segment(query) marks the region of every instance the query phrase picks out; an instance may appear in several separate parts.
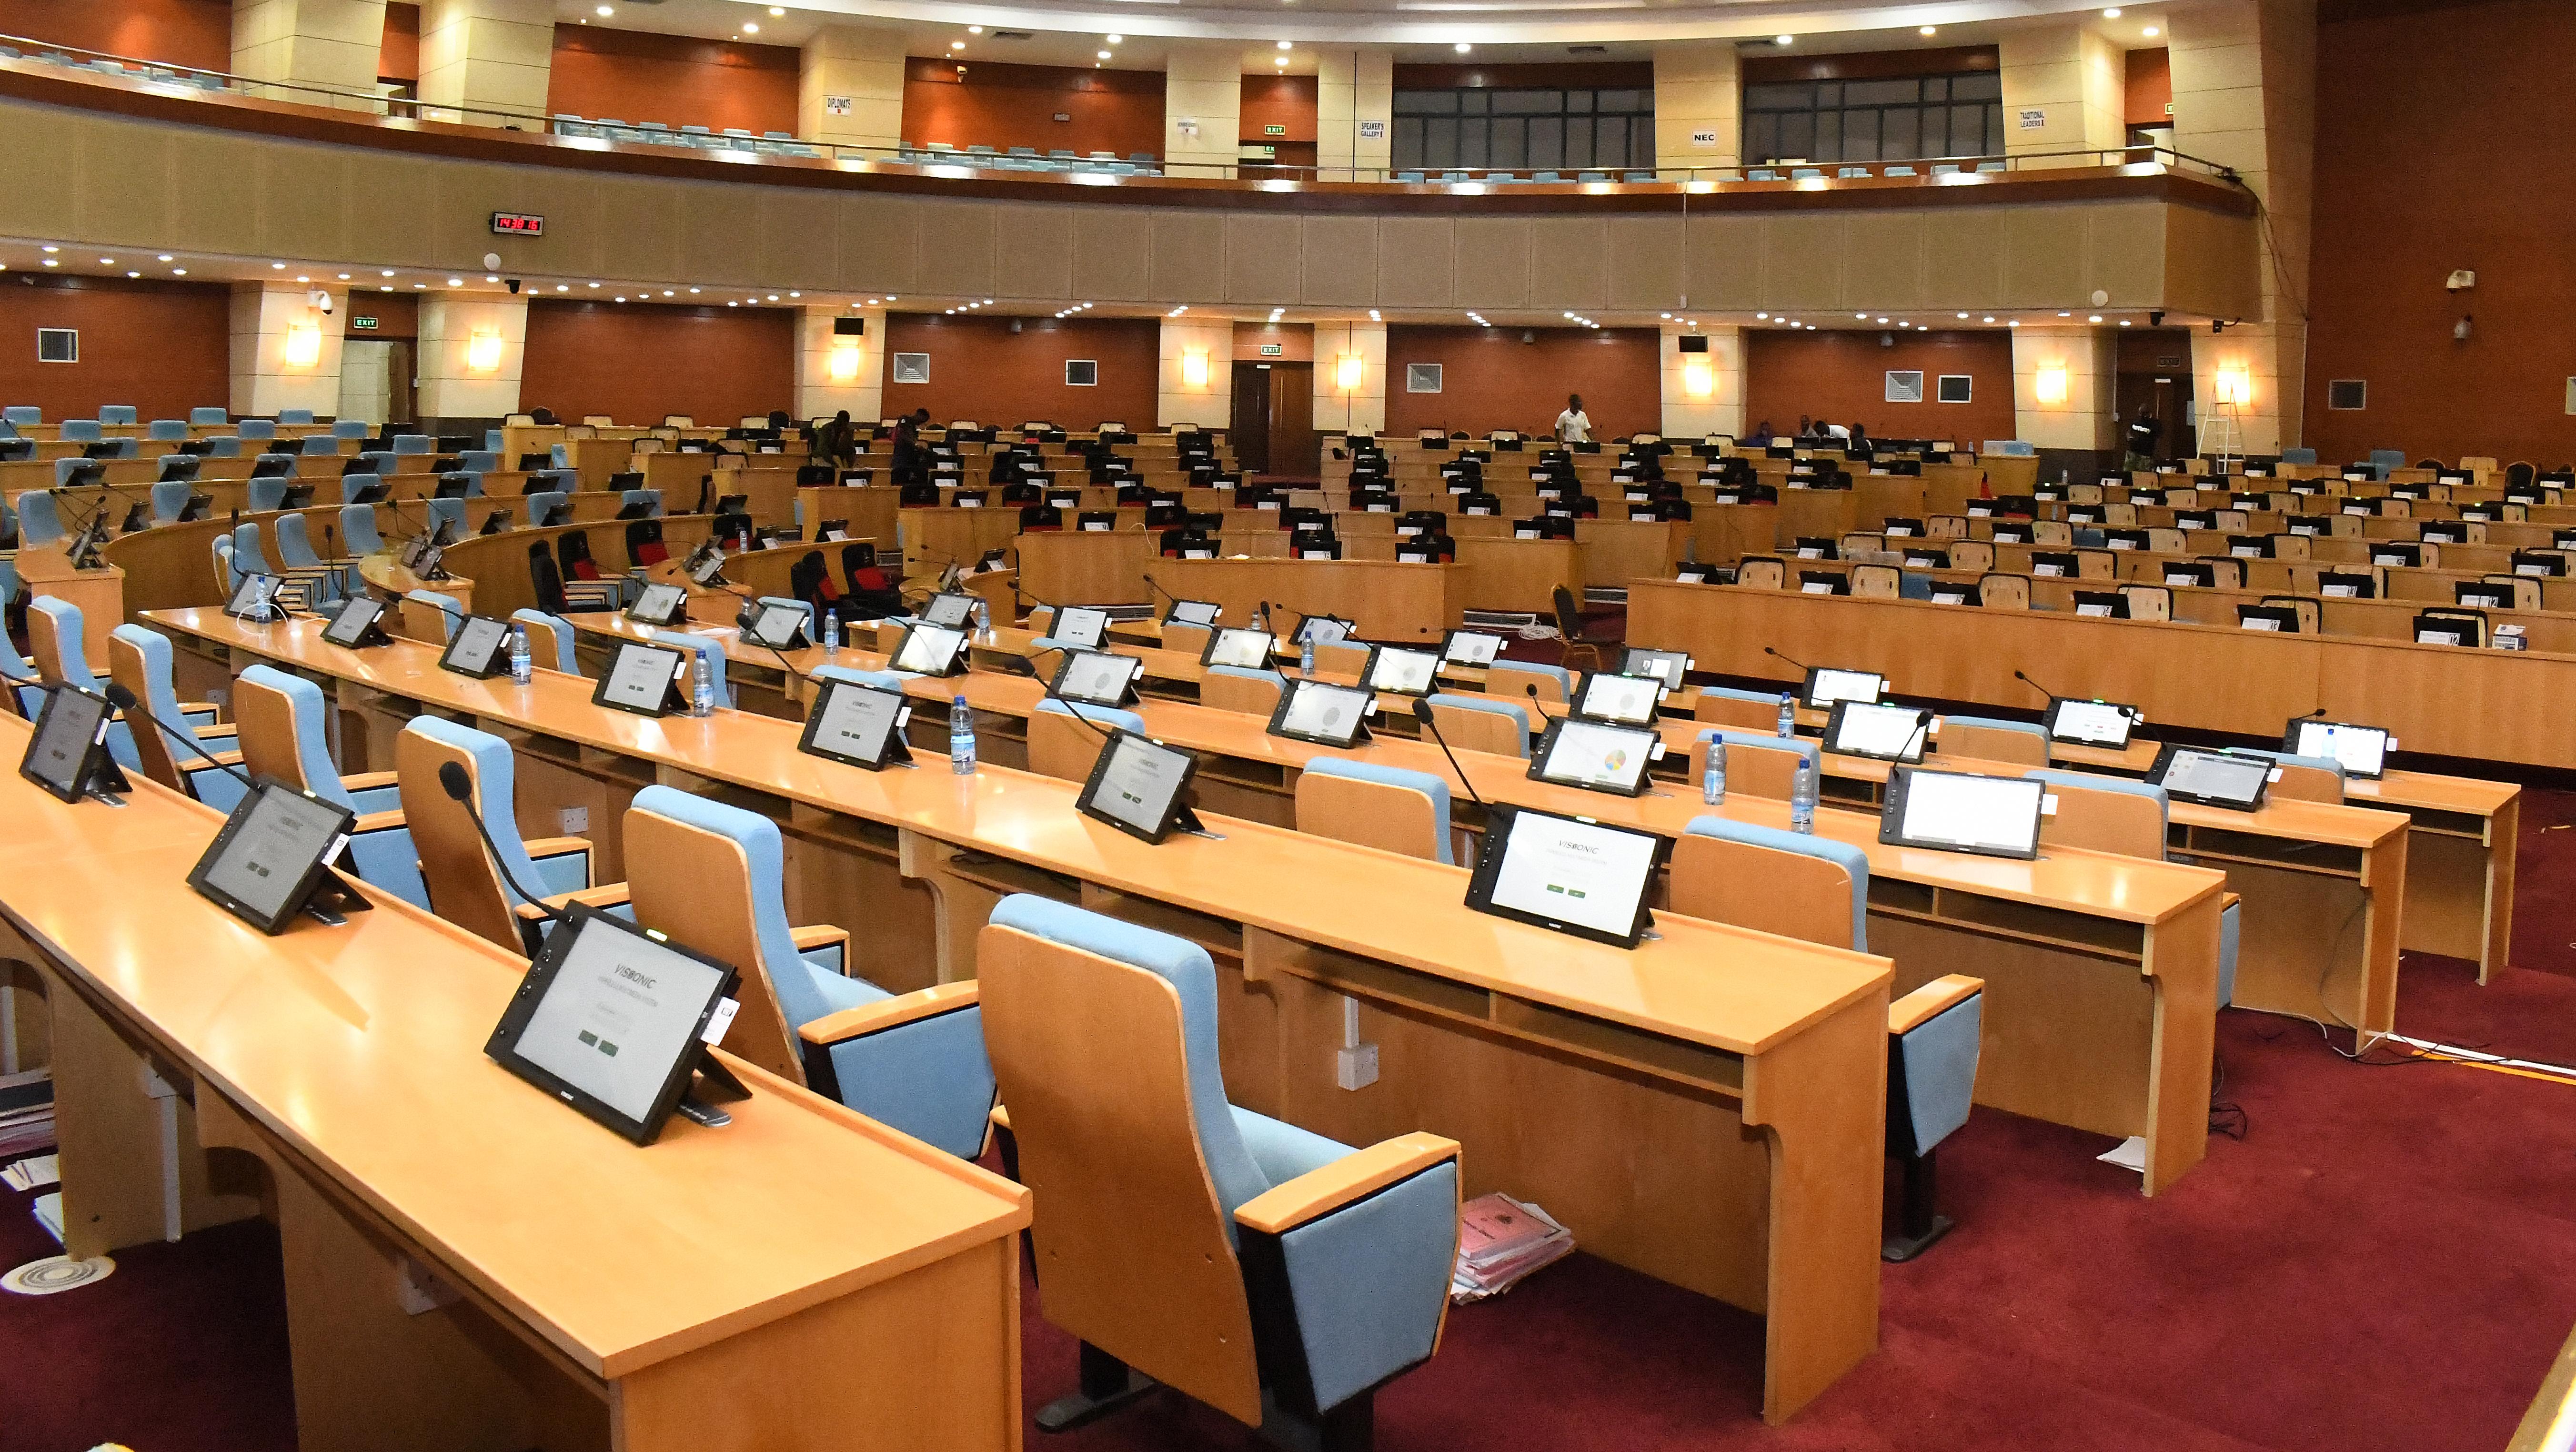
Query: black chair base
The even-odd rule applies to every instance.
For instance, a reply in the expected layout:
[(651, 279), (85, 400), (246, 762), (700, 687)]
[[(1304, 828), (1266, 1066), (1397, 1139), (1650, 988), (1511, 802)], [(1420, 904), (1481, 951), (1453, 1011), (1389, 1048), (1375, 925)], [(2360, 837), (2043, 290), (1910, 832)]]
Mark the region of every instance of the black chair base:
[(1153, 1380), (1135, 1376), (1124, 1362), (1084, 1341), (1079, 1346), (1079, 1390), (1047, 1404), (1036, 1412), (1034, 1419), (1041, 1432), (1058, 1433), (1081, 1427), (1123, 1407), (1157, 1388)]
[(1894, 1156), (1900, 1164), (1898, 1223), (1882, 1232), (1882, 1261), (1901, 1264), (1922, 1254), (1952, 1230), (1955, 1221), (1936, 1212), (1936, 1161), (1931, 1153), (1917, 1155), (1900, 1151)]
[(1898, 1229), (1884, 1235), (1882, 1242), (1882, 1261), (1888, 1263), (1904, 1263), (1920, 1255), (1941, 1239), (1953, 1228), (1955, 1223), (1951, 1218), (1935, 1214), (1920, 1234), (1912, 1232), (1910, 1227)]

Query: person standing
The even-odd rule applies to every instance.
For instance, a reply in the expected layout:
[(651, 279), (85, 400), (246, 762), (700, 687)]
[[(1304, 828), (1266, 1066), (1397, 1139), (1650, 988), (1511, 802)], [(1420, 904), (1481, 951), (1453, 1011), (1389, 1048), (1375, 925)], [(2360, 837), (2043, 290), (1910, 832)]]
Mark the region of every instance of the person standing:
[(1579, 394), (1570, 394), (1566, 408), (1555, 421), (1554, 434), (1560, 446), (1567, 447), (1588, 443), (1591, 424)]

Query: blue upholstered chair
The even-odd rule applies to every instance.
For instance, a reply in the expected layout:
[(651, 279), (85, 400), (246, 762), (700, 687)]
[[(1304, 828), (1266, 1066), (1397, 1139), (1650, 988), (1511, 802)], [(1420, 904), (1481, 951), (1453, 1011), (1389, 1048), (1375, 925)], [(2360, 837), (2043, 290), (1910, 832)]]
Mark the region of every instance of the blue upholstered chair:
[(228, 426), (232, 420), (227, 408), (216, 406), (199, 406), (190, 408), (187, 422), (192, 426)]
[[(717, 706), (730, 709), (735, 705), (728, 669), (727, 653), (721, 641), (709, 636), (669, 630), (655, 630), (651, 637), (652, 643), (697, 657), (706, 657), (714, 681)], [(691, 675), (681, 688), (684, 699), (691, 693), (696, 662), (692, 660), (690, 664)]]
[(536, 609), (523, 607), (513, 610), (510, 620), (523, 627), (528, 635), (532, 658), (537, 667), (574, 675), (580, 675), (576, 651), (576, 633), (567, 620)]
[(801, 629), (809, 641), (819, 641), (820, 634), (813, 606), (808, 602), (789, 597), (763, 596), (758, 598), (757, 604), (763, 609), (776, 608), (795, 610), (802, 616)]
[(1728, 790), (1778, 800), (1789, 799), (1797, 765), (1802, 759), (1821, 773), (1821, 742), (1811, 738), (1783, 738), (1767, 733), (1716, 728), (1696, 732), (1689, 758), (1689, 781), (1703, 780), (1708, 742), (1722, 739), (1728, 747), (1727, 762)]
[(2374, 449), (2369, 453), (2368, 462), (2378, 480), (2385, 481), (2392, 470), (2406, 467), (2407, 457), (2403, 450), (2391, 449)]
[(22, 549), (56, 543), (64, 539), (67, 533), (60, 519), (54, 496), (43, 491), (30, 491), (17, 496), (19, 544)]
[(247, 418), (237, 421), (235, 426), (237, 435), (244, 440), (271, 441), (276, 438), (277, 421), (268, 419)]
[(972, 1159), (983, 1151), (994, 1101), (994, 1077), (984, 1048), (978, 985), (970, 980), (897, 995), (853, 975), (848, 934), (834, 927), (791, 928), (783, 898), (783, 848), (777, 823), (755, 813), (660, 785), (638, 791), (623, 823), (631, 902), (638, 924), (734, 967), (742, 974), (741, 1007), (724, 1041), (727, 1050), (950, 1154)]
[(664, 511), (661, 491), (650, 489), (629, 489), (621, 492), (620, 506), (622, 511), (639, 506), (645, 507), (646, 513), (643, 517), (656, 518), (663, 517)]
[(354, 569), (347, 571), (323, 558), (310, 542), (308, 517), (300, 513), (284, 513), (274, 521), (277, 557), (283, 574), (288, 580), (302, 584), (313, 602), (338, 599), (354, 587)]
[(461, 451), (458, 457), (462, 469), (478, 474), (485, 474), (501, 471), (501, 454), (493, 449)]
[(194, 483), (183, 480), (155, 482), (150, 488), (151, 522), (157, 527), (177, 522), (195, 491)]
[(389, 450), (362, 450), (355, 457), (362, 470), (389, 478), (398, 471), (397, 456)]
[[(85, 646), (85, 623), (81, 609), (57, 597), (37, 596), (30, 600), (25, 621), (35, 676), (46, 684), (68, 684), (96, 694), (104, 694), (104, 686), (90, 665)], [(120, 720), (111, 724), (108, 742), (112, 756), (123, 768), (140, 769), (140, 759), (128, 725)]]
[(40, 426), (43, 420), (41, 407), (24, 405), (11, 405), (0, 409), (0, 420), (14, 427)]
[(1029, 771), (1076, 782), (1086, 781), (1103, 748), (1105, 735), (1116, 728), (1144, 735), (1144, 719), (1133, 711), (1085, 705), (1078, 712), (1052, 697), (1040, 699), (1027, 722), (1027, 762)]
[(1025, 893), (999, 902), (976, 945), (987, 1041), (1003, 1098), (1005, 1168), (1035, 1192), (1034, 1241), (1045, 1317), (1081, 1340), (1079, 1390), (1036, 1413), (1040, 1428), (1059, 1431), (1107, 1411), (1141, 1390), (1128, 1366), (1290, 1445), (1350, 1448), (1369, 1446), (1374, 1390), (1432, 1355), (1443, 1321), (1457, 1240), (1460, 1183), (1455, 1142), (1426, 1134), (1403, 1134), (1361, 1151), (1227, 1103), (1219, 1062), (1217, 983), (1211, 958), (1199, 944)]
[(32, 721), (41, 711), (44, 699), (42, 679), (34, 664), (21, 655), (5, 632), (0, 632), (0, 678), (5, 678), (6, 688), (15, 692), (18, 709), (25, 718)]
[(1563, 666), (1498, 658), (1485, 668), (1487, 693), (1511, 696), (1525, 695), (1529, 686), (1537, 684), (1539, 700), (1561, 703), (1572, 700), (1573, 675)]
[(1300, 774), (1294, 793), (1297, 830), (1455, 866), (1449, 783), (1439, 776), (1365, 761), (1320, 756), (1310, 759)]
[(360, 817), (348, 848), (359, 878), (418, 907), (429, 907), (415, 847), (401, 812), (396, 773), (376, 772), (343, 777), (328, 752), (327, 700), (317, 684), (266, 665), (246, 667), (234, 681), (233, 711), (244, 767), (255, 777), (268, 776), (355, 812)]
[(103, 405), (99, 411), (99, 423), (109, 426), (134, 426), (140, 422), (139, 409), (132, 405)]
[(2037, 724), (1984, 716), (1948, 715), (1939, 719), (1937, 742), (1940, 756), (1999, 762), (2041, 768), (2050, 765), (2049, 740), (2045, 729)]
[(451, 535), (461, 536), (464, 532), (466, 516), (465, 502), (460, 499), (443, 499), (434, 498), (423, 501), (423, 510), (433, 528), (439, 524), (449, 525)]
[(200, 441), (206, 450), (205, 457), (214, 458), (238, 458), (243, 456), (242, 438), (235, 435), (219, 435), (208, 437)]
[(426, 455), (434, 452), (435, 440), (432, 436), (412, 434), (393, 436), (393, 452), (397, 455)]
[(568, 507), (568, 496), (561, 491), (544, 490), (528, 494), (523, 499), (526, 523), (531, 527), (543, 525), (553, 510)]
[(184, 442), (191, 437), (189, 426), (184, 420), (153, 420), (147, 426), (146, 439), (157, 442)]
[(263, 543), (261, 530), (258, 522), (245, 520), (232, 530), (234, 569), (240, 573), (275, 575), (281, 573), (268, 556)]
[(1776, 732), (1780, 696), (1793, 692), (1779, 690), (1759, 691), (1717, 686), (1699, 687), (1694, 703), (1694, 717), (1701, 721), (1750, 732)]
[(299, 442), (298, 451), (301, 456), (328, 456), (335, 457), (339, 455), (338, 440), (328, 435), (314, 434), (305, 436)]
[(173, 652), (165, 636), (141, 626), (121, 625), (110, 633), (110, 677), (135, 695), (150, 713), (153, 722), (129, 721), (143, 773), (162, 785), (186, 792), (219, 811), (229, 813), (247, 790), (238, 778), (174, 741), (184, 732), (188, 742), (228, 764), (239, 765), (235, 727), (218, 725), (212, 704), (179, 702), (173, 682)]
[(54, 489), (71, 487), (72, 476), (86, 465), (93, 462), (85, 458), (67, 457), (53, 460)]
[[(2056, 811), (2041, 818), (2042, 841), (2049, 845), (2105, 852), (2167, 861), (2169, 797), (2163, 788), (2131, 779), (2043, 769), (2025, 774), (2044, 783), (2056, 800)], [(2220, 1009), (2232, 1005), (2241, 925), (2239, 895), (2230, 892), (2223, 900), (2216, 1005)]]
[(1487, 696), (1436, 692), (1426, 698), (1434, 714), (1434, 722), (1450, 749), (1527, 758), (1529, 751), (1531, 719), (1523, 706)]
[(59, 427), (59, 438), (65, 442), (92, 443), (101, 441), (104, 437), (103, 429), (96, 420), (65, 420)]
[(246, 486), (247, 513), (268, 513), (280, 510), (289, 481), (285, 478), (269, 477), (249, 479)]
[[(1218, 664), (1205, 667), (1200, 688), (1200, 704), (1215, 709), (1231, 710), (1267, 718), (1275, 712), (1280, 695), (1286, 688), (1285, 676), (1275, 670)], [(1170, 639), (1169, 630), (1182, 627), (1167, 627), (1167, 644)]]
[(420, 621), (434, 622), (438, 631), (437, 640), (442, 644), (451, 641), (463, 611), (456, 597), (426, 589), (406, 591), (399, 609), (407, 625)]
[(233, 542), (230, 533), (219, 533), (211, 539), (210, 547), (213, 558), (215, 578), (224, 597), (228, 600), (241, 584), (244, 576), (233, 560)]
[[(515, 766), (510, 744), (498, 737), (430, 714), (410, 720), (396, 740), (396, 771), (405, 817), (411, 827), (430, 909), (444, 919), (511, 951), (532, 955), (542, 939), (546, 915), (509, 883), (511, 878), (531, 886), (557, 907), (572, 899), (629, 918), (624, 884), (593, 885), (591, 845), (580, 837), (522, 840), (515, 812)], [(466, 772), (475, 809), (503, 860), (498, 866), (466, 810), (446, 794), (438, 770), (451, 762)]]
[[(1704, 815), (1689, 822), (1674, 848), (1670, 878), (1670, 911), (1867, 953), (1868, 856), (1859, 848), (1836, 840)], [(1980, 1044), (1983, 982), (1963, 975), (1947, 975), (1904, 994), (1889, 1006), (1887, 1149), (1903, 1166), (1900, 1223), (1883, 1238), (1883, 1259), (1911, 1260), (1947, 1232), (1953, 1222), (1935, 1213), (1933, 1151), (1969, 1117)]]
[(345, 505), (367, 491), (385, 483), (383, 476), (372, 472), (359, 471), (341, 475), (337, 481), (340, 501)]
[(816, 682), (841, 681), (873, 686), (902, 693), (907, 682), (915, 677), (900, 672), (869, 670), (833, 665), (815, 668), (809, 677)]
[(358, 557), (384, 552), (385, 546), (377, 530), (376, 512), (374, 506), (344, 505), (339, 512), (340, 533), (349, 554)]
[(2313, 448), (2301, 447), (2293, 447), (2282, 450), (2281, 462), (2285, 464), (2314, 465), (2319, 461), (2316, 452)]

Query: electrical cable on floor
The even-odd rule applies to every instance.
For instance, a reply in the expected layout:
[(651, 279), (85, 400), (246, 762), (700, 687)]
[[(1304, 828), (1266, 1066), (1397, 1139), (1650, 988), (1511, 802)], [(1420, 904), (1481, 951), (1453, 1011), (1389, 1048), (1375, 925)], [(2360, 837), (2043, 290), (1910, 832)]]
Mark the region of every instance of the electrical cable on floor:
[(2209, 1111), (2208, 1132), (2243, 1142), (2250, 1133), (2250, 1115), (2240, 1105), (2217, 1098), (2224, 1088), (2225, 1066), (2223, 1059), (2213, 1056), (2213, 1079)]

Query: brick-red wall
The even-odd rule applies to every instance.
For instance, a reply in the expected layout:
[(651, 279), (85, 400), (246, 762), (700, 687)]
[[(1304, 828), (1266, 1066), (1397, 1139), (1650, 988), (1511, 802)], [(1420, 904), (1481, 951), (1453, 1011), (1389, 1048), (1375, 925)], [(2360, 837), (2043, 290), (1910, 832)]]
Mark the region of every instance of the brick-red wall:
[[(40, 277), (14, 272), (0, 276), (0, 404), (38, 406), (49, 423), (65, 418), (96, 418), (102, 404), (132, 404), (144, 420), (185, 418), (190, 407), (227, 405), (229, 394), (229, 286), (224, 285), (82, 277)], [(36, 329), (70, 327), (79, 331), (79, 362), (67, 365), (37, 363)]]
[(793, 133), (797, 130), (800, 51), (795, 47), (732, 43), (575, 25), (555, 26), (547, 106), (548, 113), (665, 124)]
[[(1919, 437), (1974, 441), (2015, 438), (2011, 346), (2007, 331), (1896, 332), (1894, 347), (1881, 347), (1879, 329), (1827, 331), (1746, 331), (1745, 428), (1748, 436), (1766, 421), (1780, 434), (1794, 433), (1803, 414), (1847, 426), (1858, 421), (1875, 438)], [(1922, 370), (1926, 403), (1908, 405), (1885, 402), (1885, 373), (1892, 370)], [(1971, 403), (1937, 404), (1937, 375), (1964, 374), (1974, 378)]]
[[(935, 424), (961, 419), (1006, 426), (1039, 419), (1078, 429), (1106, 420), (1120, 420), (1139, 430), (1151, 428), (1156, 418), (1161, 330), (1157, 319), (1023, 318), (1023, 331), (1013, 335), (1008, 317), (895, 314), (888, 319), (886, 352), (928, 352), (931, 382), (924, 385), (895, 385), (890, 362), (882, 398), (888, 417), (927, 407)], [(1091, 359), (1099, 365), (1096, 387), (1067, 387), (1063, 367), (1068, 359)]]
[[(1654, 330), (1541, 328), (1524, 344), (1522, 328), (1502, 327), (1391, 325), (1388, 330), (1387, 432), (1404, 436), (1428, 427), (1480, 434), (1496, 428), (1547, 434), (1570, 393), (1582, 393), (1596, 439), (1637, 432), (1661, 429), (1660, 337)], [(1443, 391), (1436, 395), (1406, 393), (1407, 364), (1418, 362), (1443, 364)]]
[(1109, 151), (1124, 159), (1136, 153), (1161, 155), (1166, 83), (1162, 72), (1001, 64), (969, 60), (962, 63), (946, 59), (914, 58), (907, 61), (902, 122), (902, 139), (916, 146), (939, 141), (956, 146), (1029, 147), (1036, 150)]
[(622, 424), (652, 424), (671, 414), (686, 414), (706, 426), (730, 426), (742, 417), (795, 408), (796, 314), (786, 309), (679, 306), (537, 299), (530, 301), (521, 391), (523, 409), (545, 407), (564, 419), (604, 413)]

